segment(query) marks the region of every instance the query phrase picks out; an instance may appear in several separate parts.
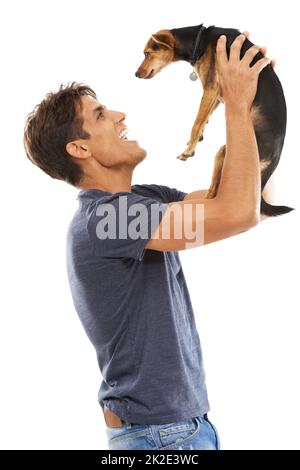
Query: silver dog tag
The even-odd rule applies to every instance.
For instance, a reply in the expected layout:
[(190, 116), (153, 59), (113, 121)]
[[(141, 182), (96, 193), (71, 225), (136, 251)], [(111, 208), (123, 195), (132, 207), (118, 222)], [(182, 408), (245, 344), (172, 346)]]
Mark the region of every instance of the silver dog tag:
[(194, 70), (191, 74), (190, 72), (189, 78), (193, 81), (197, 80), (198, 77), (195, 71)]

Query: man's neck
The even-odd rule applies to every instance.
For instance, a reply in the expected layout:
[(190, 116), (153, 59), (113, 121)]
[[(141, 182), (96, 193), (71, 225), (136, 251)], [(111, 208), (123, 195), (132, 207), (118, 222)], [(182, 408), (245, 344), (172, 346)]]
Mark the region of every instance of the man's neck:
[(107, 178), (103, 179), (103, 175), (101, 178), (91, 178), (86, 176), (79, 185), (79, 189), (98, 189), (103, 191), (112, 193), (119, 192), (131, 192), (131, 187), (132, 173), (130, 174), (110, 174)]

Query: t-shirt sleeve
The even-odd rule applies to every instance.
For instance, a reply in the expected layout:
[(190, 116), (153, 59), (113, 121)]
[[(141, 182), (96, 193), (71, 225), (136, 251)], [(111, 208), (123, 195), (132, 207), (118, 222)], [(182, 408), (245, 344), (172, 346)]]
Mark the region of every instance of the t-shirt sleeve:
[(152, 236), (160, 223), (167, 208), (168, 204), (149, 197), (142, 196), (137, 194), (124, 192), (113, 194), (96, 202), (95, 206), (90, 214), (87, 227), (95, 255), (107, 258), (132, 258), (138, 261), (142, 261), (145, 251), (145, 247), (148, 241)]
[(144, 184), (142, 185), (135, 185), (136, 188), (144, 195), (149, 197), (158, 198), (164, 202), (169, 203), (183, 200), (188, 193), (180, 190), (163, 185), (151, 184)]
[(188, 193), (185, 192), (177, 189), (175, 188), (171, 188), (167, 186), (160, 186), (160, 187), (165, 194), (167, 198), (167, 202), (174, 202), (183, 200), (184, 198)]

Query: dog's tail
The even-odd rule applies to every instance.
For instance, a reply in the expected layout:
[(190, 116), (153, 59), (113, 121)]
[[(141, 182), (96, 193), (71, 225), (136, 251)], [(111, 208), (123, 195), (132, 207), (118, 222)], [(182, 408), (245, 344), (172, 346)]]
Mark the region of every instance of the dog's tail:
[(269, 204), (262, 198), (261, 199), (261, 213), (268, 216), (276, 216), (285, 214), (293, 210), (295, 209), (287, 206), (277, 206)]

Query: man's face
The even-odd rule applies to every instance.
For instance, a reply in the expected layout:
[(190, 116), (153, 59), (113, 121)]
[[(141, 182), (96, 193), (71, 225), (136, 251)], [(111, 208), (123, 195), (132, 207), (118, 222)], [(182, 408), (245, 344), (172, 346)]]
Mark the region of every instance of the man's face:
[(120, 133), (126, 126), (124, 122), (126, 116), (124, 113), (107, 109), (97, 101), (89, 96), (81, 96), (82, 109), (80, 114), (83, 119), (83, 130), (89, 133), (90, 137), (85, 142), (93, 158), (106, 167), (116, 167), (125, 165), (134, 167), (146, 157), (146, 151), (140, 147), (137, 141), (124, 140), (119, 137)]

